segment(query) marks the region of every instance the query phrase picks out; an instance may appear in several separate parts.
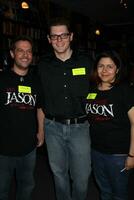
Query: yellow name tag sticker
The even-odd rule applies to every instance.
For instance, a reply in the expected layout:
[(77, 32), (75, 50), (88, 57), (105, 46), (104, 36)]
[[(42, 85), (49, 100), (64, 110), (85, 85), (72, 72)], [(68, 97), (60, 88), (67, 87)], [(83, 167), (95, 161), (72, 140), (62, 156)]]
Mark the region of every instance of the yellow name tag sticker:
[(72, 72), (73, 76), (81, 75), (85, 75), (86, 73), (86, 69), (84, 68), (75, 68), (71, 70), (73, 71)]
[(97, 94), (98, 93), (89, 93), (87, 97), (87, 99), (92, 99), (92, 100), (96, 98)]
[(27, 93), (31, 94), (31, 87), (25, 86), (21, 86), (19, 84), (18, 88), (18, 91), (21, 93)]

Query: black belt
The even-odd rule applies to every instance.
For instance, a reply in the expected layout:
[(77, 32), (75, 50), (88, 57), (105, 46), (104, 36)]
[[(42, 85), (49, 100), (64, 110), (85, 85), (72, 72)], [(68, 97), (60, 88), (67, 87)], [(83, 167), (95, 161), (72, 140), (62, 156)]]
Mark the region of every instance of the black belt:
[(76, 118), (65, 118), (67, 119), (60, 117), (55, 117), (50, 115), (46, 115), (46, 119), (47, 118), (54, 121), (64, 124), (68, 125), (73, 124), (77, 124), (84, 123), (87, 119), (87, 117), (85, 116), (80, 116)]

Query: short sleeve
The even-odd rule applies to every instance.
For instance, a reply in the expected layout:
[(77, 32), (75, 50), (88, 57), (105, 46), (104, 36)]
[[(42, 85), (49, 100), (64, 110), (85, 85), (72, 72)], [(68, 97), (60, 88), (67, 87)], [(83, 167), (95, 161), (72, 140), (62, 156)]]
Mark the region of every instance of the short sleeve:
[(37, 99), (36, 103), (36, 107), (38, 108), (42, 108), (43, 110), (44, 105), (43, 107), (44, 103), (44, 96), (41, 82), (39, 79), (36, 81), (37, 89), (36, 87), (37, 91), (37, 97), (36, 101)]

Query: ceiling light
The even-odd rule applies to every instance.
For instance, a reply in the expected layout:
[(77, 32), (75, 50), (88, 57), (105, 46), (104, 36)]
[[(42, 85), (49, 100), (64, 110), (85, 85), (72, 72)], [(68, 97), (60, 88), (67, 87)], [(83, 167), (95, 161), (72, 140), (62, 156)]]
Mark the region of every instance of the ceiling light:
[(22, 9), (29, 9), (29, 4), (27, 2), (23, 1), (21, 4)]
[(96, 35), (100, 35), (100, 30), (98, 29), (96, 29), (95, 32)]
[(122, 5), (124, 8), (128, 8), (128, 0), (120, 0), (121, 7)]

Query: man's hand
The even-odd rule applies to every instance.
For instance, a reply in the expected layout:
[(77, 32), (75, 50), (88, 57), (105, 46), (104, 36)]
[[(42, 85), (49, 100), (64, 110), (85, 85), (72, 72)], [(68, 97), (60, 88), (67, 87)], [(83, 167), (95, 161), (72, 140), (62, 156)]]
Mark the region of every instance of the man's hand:
[(44, 132), (42, 133), (37, 133), (37, 139), (38, 143), (37, 141), (37, 147), (39, 147), (43, 145), (44, 141)]

